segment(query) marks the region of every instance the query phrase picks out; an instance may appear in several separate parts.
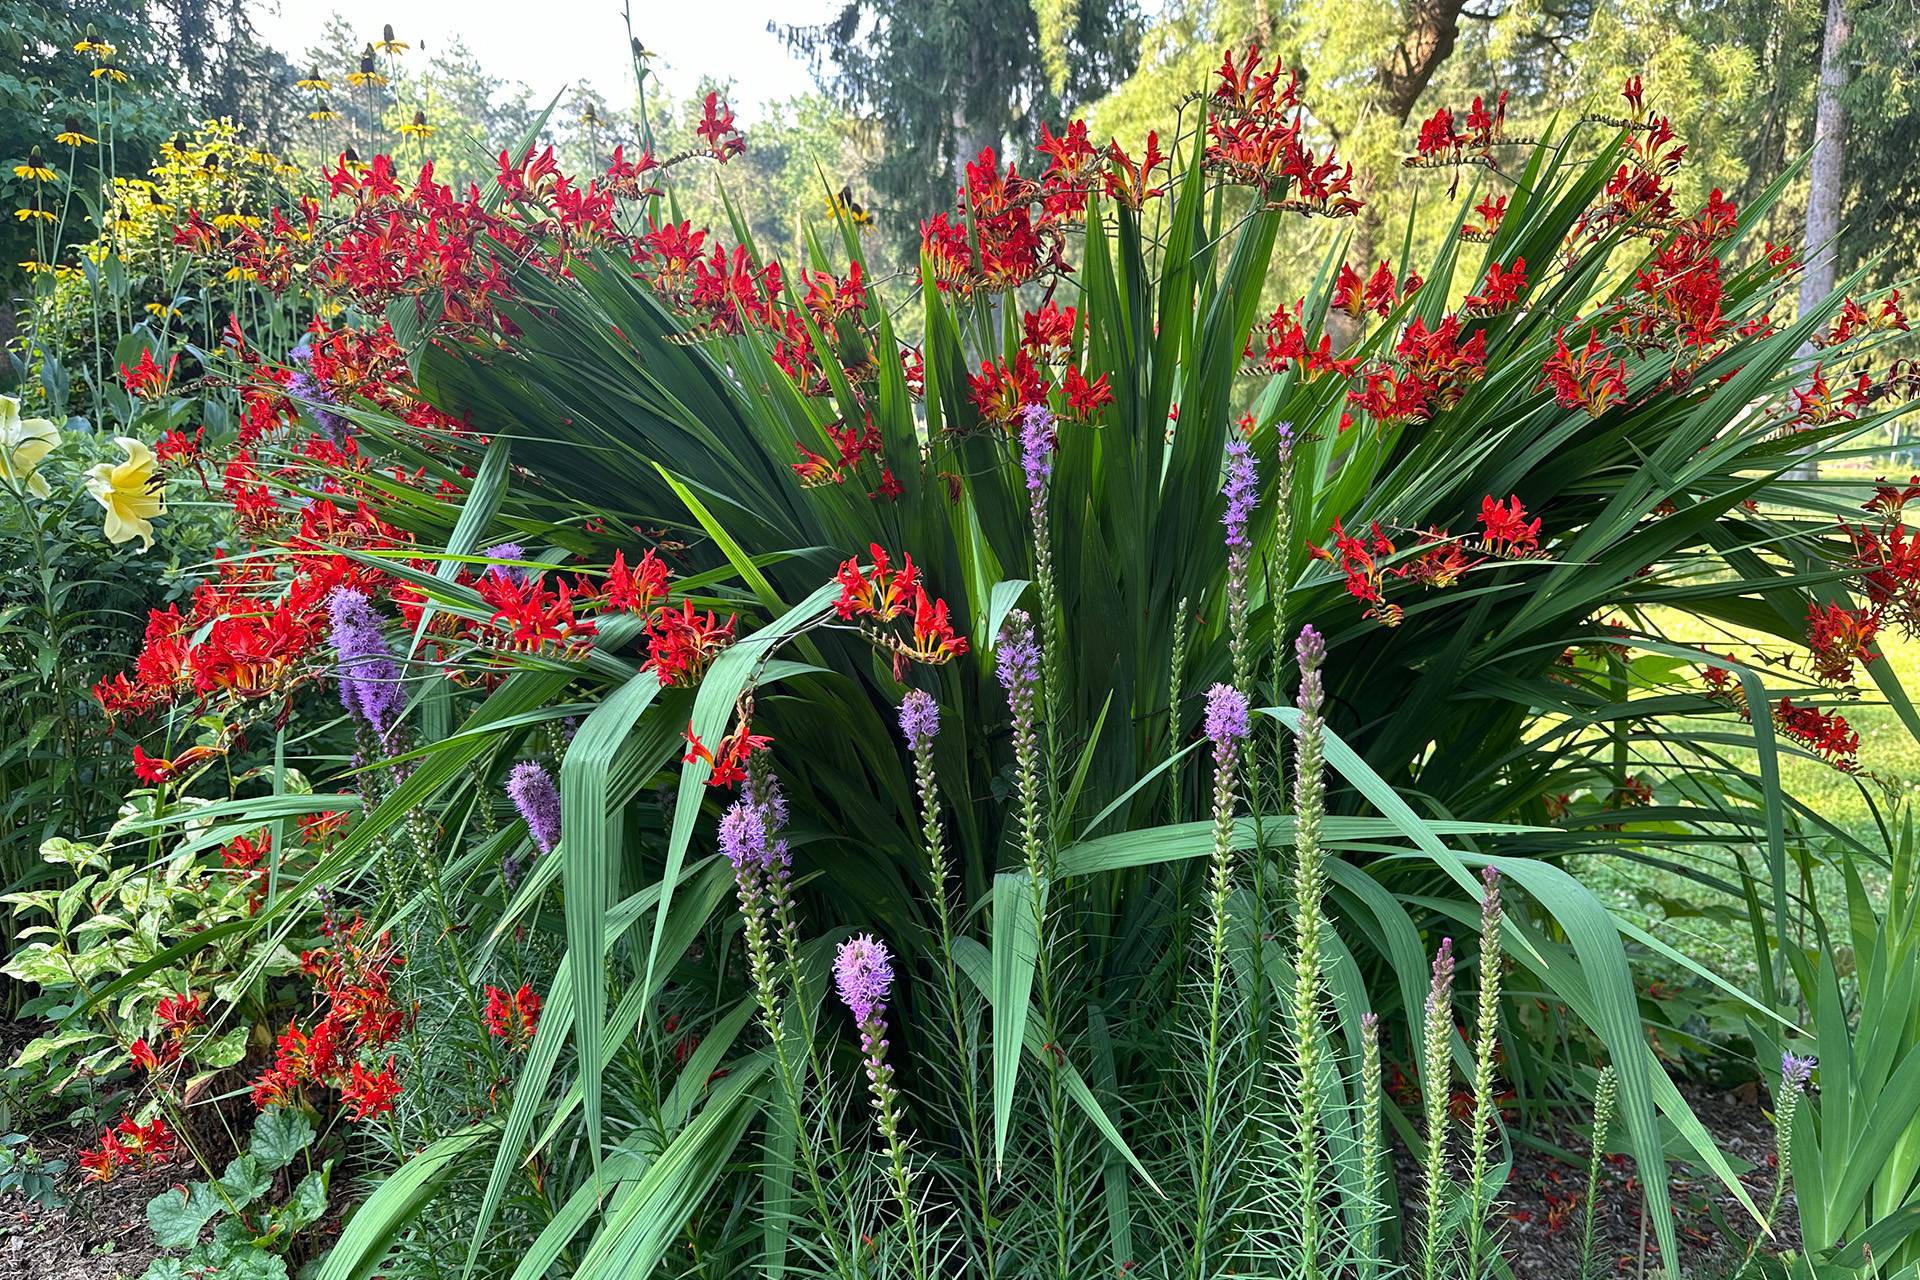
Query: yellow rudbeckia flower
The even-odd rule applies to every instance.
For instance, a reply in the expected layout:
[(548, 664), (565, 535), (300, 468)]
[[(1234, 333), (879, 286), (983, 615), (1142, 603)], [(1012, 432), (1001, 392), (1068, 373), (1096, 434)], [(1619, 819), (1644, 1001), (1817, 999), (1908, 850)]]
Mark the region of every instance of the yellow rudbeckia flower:
[(158, 490), (157, 460), (149, 448), (137, 438), (117, 437), (115, 441), (127, 455), (127, 461), (120, 463), (102, 463), (90, 469), (86, 485), (91, 496), (105, 508), (104, 531), (109, 541), (117, 545), (139, 536), (145, 550), (151, 548), (153, 540), (152, 518), (165, 514), (165, 502)]
[(35, 497), (46, 498), (50, 492), (47, 482), (37, 471), (38, 466), (60, 443), (58, 430), (51, 421), (41, 418), (23, 418), (20, 413), (20, 401), (16, 397), (0, 396), (0, 481), (17, 490), (22, 487)]

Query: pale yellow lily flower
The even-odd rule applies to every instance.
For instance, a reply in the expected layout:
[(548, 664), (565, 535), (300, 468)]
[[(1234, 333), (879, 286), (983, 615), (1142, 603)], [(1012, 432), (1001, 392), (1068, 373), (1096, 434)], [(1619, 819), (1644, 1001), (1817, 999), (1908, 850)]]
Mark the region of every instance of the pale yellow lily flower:
[(105, 508), (104, 532), (111, 543), (119, 544), (139, 536), (145, 550), (153, 545), (151, 519), (165, 513), (165, 502), (159, 491), (157, 460), (149, 448), (137, 438), (116, 437), (115, 442), (127, 453), (127, 461), (120, 463), (101, 463), (90, 470), (86, 485), (91, 496)]
[(17, 491), (24, 486), (25, 492), (40, 498), (48, 498), (50, 491), (47, 482), (37, 471), (38, 466), (60, 443), (59, 431), (52, 422), (43, 418), (22, 418), (18, 397), (0, 396), (0, 481)]

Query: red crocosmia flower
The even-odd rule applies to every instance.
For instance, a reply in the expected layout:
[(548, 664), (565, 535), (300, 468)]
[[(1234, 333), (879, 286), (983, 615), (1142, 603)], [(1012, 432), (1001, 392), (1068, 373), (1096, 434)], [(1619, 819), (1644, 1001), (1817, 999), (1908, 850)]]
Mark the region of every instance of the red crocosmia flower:
[(724, 161), (745, 151), (746, 145), (735, 125), (735, 115), (729, 105), (721, 101), (717, 92), (709, 92), (704, 99), (702, 120), (695, 128), (695, 133), (707, 144), (718, 160)]
[(143, 1037), (135, 1039), (129, 1048), (129, 1056), (133, 1065), (151, 1074), (160, 1071), (178, 1061), (182, 1051), (180, 1044), (173, 1042), (163, 1042), (157, 1050)]
[(1032, 358), (1024, 349), (1016, 354), (1010, 366), (989, 360), (982, 361), (979, 375), (969, 375), (970, 394), (983, 419), (995, 425), (1007, 426), (1028, 406), (1045, 402), (1048, 388)]
[(177, 1148), (177, 1140), (163, 1117), (157, 1117), (143, 1125), (135, 1122), (124, 1114), (118, 1124), (103, 1137), (102, 1148), (111, 1140), (118, 1149), (119, 1163), (135, 1165), (145, 1172), (171, 1158)]
[(916, 585), (912, 646), (907, 655), (912, 661), (933, 665), (943, 664), (968, 652), (967, 639), (955, 633), (950, 623), (947, 603), (943, 600), (932, 600), (923, 587)]
[(1167, 165), (1167, 156), (1160, 150), (1157, 131), (1149, 131), (1141, 159), (1137, 164), (1115, 141), (1110, 143), (1106, 168), (1103, 175), (1106, 194), (1112, 199), (1131, 210), (1140, 211), (1147, 200), (1163, 195), (1166, 187), (1150, 185), (1152, 172)]
[(1860, 738), (1841, 713), (1823, 711), (1815, 707), (1794, 704), (1790, 698), (1782, 698), (1774, 708), (1774, 724), (1782, 733), (1828, 761), (1843, 772), (1856, 772), (1859, 767), (1857, 756)]
[(1478, 221), (1470, 221), (1462, 225), (1461, 239), (1474, 242), (1490, 241), (1496, 236), (1507, 211), (1508, 197), (1489, 195), (1473, 208)]
[(164, 783), (175, 771), (174, 761), (149, 755), (137, 744), (133, 749), (132, 759), (137, 780), (153, 785)]
[(155, 1016), (170, 1036), (177, 1040), (181, 1039), (204, 1022), (203, 1002), (201, 996), (190, 994), (164, 996), (156, 1005)]
[(1376, 556), (1392, 554), (1395, 548), (1376, 522), (1372, 527), (1370, 538), (1357, 538), (1346, 532), (1340, 518), (1336, 516), (1331, 527), (1332, 547), (1324, 548), (1310, 542), (1306, 545), (1312, 557), (1339, 567), (1344, 576), (1347, 593), (1369, 606), (1362, 616), (1377, 620), (1389, 626), (1398, 626), (1405, 611), (1398, 605), (1387, 603), (1384, 598), (1384, 576)]
[(1622, 89), (1622, 96), (1637, 120), (1644, 108), (1644, 90), (1641, 75), (1635, 74), (1626, 77)]
[(129, 1154), (111, 1129), (104, 1133), (96, 1146), (80, 1155), (79, 1160), (86, 1180), (98, 1183), (109, 1183), (129, 1158)]
[(191, 437), (176, 428), (162, 434), (155, 446), (156, 457), (164, 464), (197, 466), (200, 459), (200, 452), (204, 442), (205, 429), (202, 425)]
[(245, 871), (257, 868), (272, 848), (272, 833), (264, 830), (259, 833), (257, 839), (244, 836), (237, 837), (222, 848), (221, 855), (223, 865), (232, 869)]
[(1047, 300), (1038, 311), (1025, 311), (1022, 322), (1023, 328), (1022, 347), (1037, 358), (1054, 351), (1064, 351), (1070, 346), (1077, 317), (1076, 309), (1072, 307), (1061, 308), (1053, 300)]
[(1478, 519), (1482, 527), (1482, 541), (1488, 550), (1510, 556), (1528, 556), (1537, 551), (1541, 519), (1537, 517), (1529, 522), (1523, 505), (1517, 496), (1512, 496), (1504, 503), (1489, 496), (1484, 497)]
[(1107, 374), (1102, 373), (1090, 382), (1078, 367), (1068, 366), (1061, 385), (1067, 400), (1068, 416), (1084, 421), (1096, 419), (1101, 411), (1115, 399)]
[(257, 1110), (263, 1111), (272, 1107), (292, 1104), (300, 1096), (300, 1080), (296, 1075), (279, 1068), (270, 1068), (257, 1079), (251, 1089), (251, 1099)]
[(1479, 291), (1468, 296), (1462, 303), (1463, 310), (1486, 314), (1503, 311), (1515, 305), (1527, 284), (1524, 258), (1516, 258), (1510, 268), (1503, 270), (1498, 263), (1489, 264), (1486, 278)]
[(734, 642), (736, 614), (721, 623), (712, 610), (703, 615), (696, 612), (690, 600), (683, 600), (681, 610), (661, 609), (648, 623), (649, 656), (642, 669), (655, 671), (663, 685), (682, 686), (696, 683), (716, 656)]
[(609, 607), (633, 613), (647, 614), (666, 596), (670, 577), (667, 565), (649, 548), (630, 570), (625, 561), (623, 551), (618, 551), (605, 581), (605, 599)]
[(918, 572), (909, 554), (900, 570), (892, 570), (888, 553), (876, 543), (869, 548), (872, 566), (863, 572), (857, 560), (851, 558), (841, 564), (836, 576), (841, 588), (835, 607), (836, 614), (843, 620), (869, 619), (882, 623), (889, 622), (905, 613), (913, 603), (912, 594), (918, 583)]
[(1869, 665), (1880, 656), (1872, 647), (1879, 625), (1878, 616), (1863, 610), (1857, 611), (1838, 604), (1810, 604), (1808, 612), (1808, 644), (1816, 677), (1829, 684), (1844, 684), (1853, 680), (1856, 664)]
[(1410, 580), (1424, 587), (1438, 589), (1455, 586), (1466, 573), (1482, 562), (1468, 557), (1460, 541), (1443, 530), (1429, 529), (1419, 535), (1419, 544), (1426, 548), (1414, 560), (1387, 570), (1389, 574), (1398, 579)]
[(1613, 402), (1624, 398), (1626, 393), (1626, 367), (1624, 359), (1611, 360), (1596, 334), (1590, 334), (1584, 348), (1576, 355), (1565, 342), (1564, 329), (1556, 335), (1556, 352), (1543, 363), (1543, 377), (1538, 387), (1551, 387), (1561, 407), (1582, 407), (1592, 417), (1598, 417)]
[(122, 363), (119, 368), (123, 385), (128, 392), (136, 396), (149, 397), (163, 394), (170, 388), (178, 361), (178, 353), (170, 356), (168, 364), (163, 370), (154, 361), (152, 348), (142, 348), (141, 358), (132, 370)]
[(507, 1042), (510, 1049), (518, 1050), (529, 1044), (536, 1031), (542, 1001), (529, 985), (524, 984), (510, 995), (502, 989), (489, 985), (486, 989), (485, 1017), (490, 1034)]
[(937, 287), (943, 291), (970, 292), (973, 270), (972, 252), (964, 225), (953, 220), (944, 212), (922, 222), (921, 250)]
[(796, 441), (795, 446), (801, 455), (801, 461), (788, 464), (795, 473), (802, 488), (815, 488), (844, 483), (847, 473), (843, 467), (810, 449)]
[(594, 621), (576, 616), (570, 588), (564, 583), (549, 588), (543, 574), (520, 579), (512, 575), (488, 573), (475, 582), (475, 591), (496, 610), (489, 621), (504, 625), (504, 632), (496, 630), (492, 639), (506, 649), (531, 653), (550, 646), (569, 651), (581, 649), (598, 632)]
[(341, 1087), (341, 1096), (348, 1109), (349, 1118), (358, 1122), (363, 1122), (391, 1112), (393, 1101), (402, 1090), (394, 1070), (394, 1060), (390, 1055), (385, 1067), (376, 1073), (369, 1073), (358, 1061), (352, 1064), (349, 1081)]
[(298, 820), (302, 843), (310, 847), (325, 846), (344, 829), (347, 815), (344, 811), (334, 811), (330, 810), (304, 815)]

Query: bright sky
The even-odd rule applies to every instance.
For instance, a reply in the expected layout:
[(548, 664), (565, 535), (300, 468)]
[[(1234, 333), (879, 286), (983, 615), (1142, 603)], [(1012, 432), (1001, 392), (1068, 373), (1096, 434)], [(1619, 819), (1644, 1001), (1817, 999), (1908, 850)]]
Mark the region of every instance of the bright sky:
[[(584, 79), (613, 103), (630, 102), (633, 82), (620, 0), (314, 0), (251, 0), (261, 37), (298, 64), (306, 47), (317, 42), (331, 12), (339, 12), (368, 40), (378, 40), (383, 22), (393, 24), (398, 39), (430, 50), (457, 33), (491, 74), (527, 84), (541, 103), (570, 83)], [(656, 57), (652, 68), (676, 97), (691, 91), (702, 73), (736, 82), (732, 103), (749, 120), (763, 103), (802, 94), (815, 87), (807, 70), (766, 27), (770, 19), (797, 25), (816, 24), (840, 9), (835, 0), (633, 0), (633, 31)]]

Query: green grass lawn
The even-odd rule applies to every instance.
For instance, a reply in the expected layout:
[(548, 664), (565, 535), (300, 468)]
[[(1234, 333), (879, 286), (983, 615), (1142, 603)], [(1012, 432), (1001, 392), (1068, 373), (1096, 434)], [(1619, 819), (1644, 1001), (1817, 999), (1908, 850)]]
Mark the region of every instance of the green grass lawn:
[[(1874, 817), (1875, 805), (1884, 817), (1920, 783), (1920, 743), (1870, 683), (1859, 702), (1839, 708), (1860, 736), (1860, 776), (1849, 775), (1803, 753), (1781, 752), (1781, 777), (1784, 791), (1873, 850), (1885, 847)], [(1651, 930), (1693, 958), (1745, 986), (1754, 974), (1752, 944), (1740, 903), (1722, 900), (1680, 875), (1617, 857), (1587, 859), (1574, 870), (1618, 911)], [(1692, 619), (1670, 616), (1661, 619), (1675, 639), (1741, 655), (1750, 638), (1722, 630), (1712, 630)], [(1920, 697), (1920, 641), (1887, 635), (1880, 646), (1882, 662), (1889, 664), (1911, 696)], [(1841, 875), (1831, 868), (1816, 871), (1813, 883), (1822, 912), (1830, 914), (1844, 902)], [(1763, 850), (1757, 845), (1748, 854), (1749, 866), (1762, 866)], [(1727, 732), (1728, 721), (1702, 721), (1701, 727)], [(1779, 642), (1769, 640), (1767, 647), (1777, 651)]]

